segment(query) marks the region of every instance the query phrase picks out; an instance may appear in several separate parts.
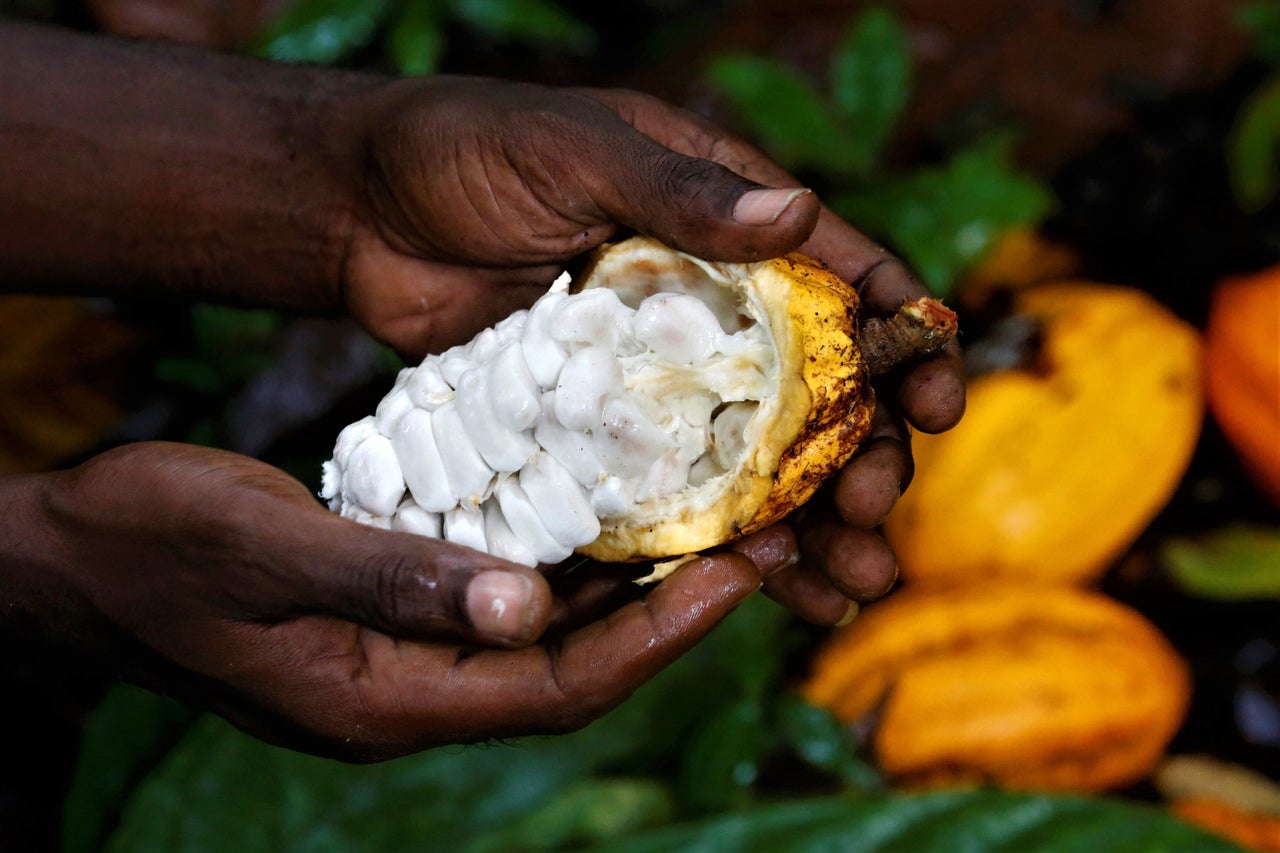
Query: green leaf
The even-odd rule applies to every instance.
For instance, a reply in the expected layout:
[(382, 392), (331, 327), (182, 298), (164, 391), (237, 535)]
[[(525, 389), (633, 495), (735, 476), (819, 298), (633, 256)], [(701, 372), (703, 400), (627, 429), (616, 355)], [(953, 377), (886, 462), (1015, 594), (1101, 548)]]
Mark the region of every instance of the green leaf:
[(1198, 539), (1172, 539), (1162, 548), (1162, 558), (1175, 582), (1190, 594), (1209, 599), (1232, 601), (1280, 598), (1280, 528), (1241, 526), (1228, 527)]
[(750, 133), (783, 165), (791, 169), (810, 168), (827, 169), (840, 174), (857, 174), (861, 169), (860, 154), (851, 148), (836, 126), (829, 109), (813, 84), (794, 69), (779, 62), (741, 54), (717, 56), (709, 65), (708, 76), (714, 86), (724, 95), (747, 126)]
[(518, 851), (554, 850), (607, 841), (668, 820), (676, 808), (670, 792), (658, 782), (645, 779), (594, 779), (572, 785), (539, 808), (513, 821), (499, 826), (463, 844), (460, 853), (514, 853)]
[(111, 689), (86, 722), (76, 770), (63, 807), (63, 853), (76, 853), (100, 850), (131, 789), (170, 748), (195, 715), (189, 709), (168, 698), (135, 687), (119, 686)]
[(1252, 36), (1254, 53), (1262, 59), (1273, 64), (1280, 63), (1280, 2), (1276, 0), (1263, 0), (1239, 7), (1236, 13), (1238, 24)]
[(957, 277), (979, 260), (1000, 233), (1009, 226), (1039, 221), (1052, 207), (1052, 197), (1039, 182), (1013, 169), (1010, 138), (996, 135), (960, 151), (941, 167), (922, 169), (830, 200), (834, 210), (857, 226), (890, 243), (908, 261), (935, 295), (945, 296)]
[(582, 54), (589, 53), (596, 48), (597, 40), (594, 30), (549, 0), (454, 0), (458, 17), (471, 26), (498, 39), (528, 42), (567, 49)]
[(701, 822), (658, 829), (610, 842), (609, 853), (705, 853), (791, 853), (795, 851), (840, 851), (844, 853), (889, 853), (896, 850), (917, 853), (1068, 853), (1215, 853), (1240, 850), (1236, 846), (1179, 822), (1158, 809), (1105, 799), (969, 791), (916, 795), (896, 795), (871, 798), (844, 796), (787, 802)]
[(1238, 204), (1246, 211), (1258, 211), (1274, 198), (1280, 181), (1280, 170), (1277, 166), (1277, 156), (1280, 151), (1280, 75), (1274, 75), (1248, 97), (1242, 106), (1227, 140), (1227, 157), (1230, 182)]
[(570, 751), (560, 739), (533, 739), (511, 747), (440, 749), (378, 765), (352, 766), (262, 744), (214, 717), (202, 719), (156, 771), (134, 792), (109, 849), (115, 851), (355, 851), (385, 851), (428, 841), (442, 849), (454, 849), (468, 838), (539, 807), (587, 774), (596, 761), (590, 749)]
[(884, 8), (872, 8), (858, 18), (834, 53), (832, 67), (832, 97), (844, 130), (850, 158), (855, 161), (859, 172), (868, 171), (874, 164), (909, 97), (911, 69), (911, 57), (906, 35), (894, 14)]
[(387, 44), (388, 52), (398, 71), (404, 75), (424, 75), (435, 71), (443, 53), (445, 44), (443, 14), (440, 0), (407, 0), (389, 31)]
[[(545, 809), (554, 814), (558, 798), (574, 799), (573, 789), (598, 774), (638, 776), (677, 766), (694, 732), (703, 725), (709, 710), (749, 693), (764, 693), (760, 680), (777, 669), (784, 647), (779, 638), (787, 619), (784, 610), (760, 595), (746, 602), (698, 646), (639, 690), (627, 703), (578, 733), (552, 738), (533, 738), (485, 748), (444, 748), (373, 766), (350, 766), (264, 745), (213, 717), (202, 719), (132, 794), (110, 850), (142, 850), (275, 851), (337, 850), (356, 852), (422, 847), (449, 850)], [(635, 808), (638, 822), (647, 812), (646, 800)]]
[(306, 63), (329, 64), (339, 61), (354, 51), (371, 43), (378, 29), (392, 8), (390, 0), (297, 0), (285, 8), (282, 14), (267, 26), (251, 49), (254, 54), (282, 61)]
[(708, 715), (700, 728), (689, 741), (682, 759), (679, 788), (681, 804), (692, 811), (704, 813), (743, 807), (751, 802), (751, 789), (757, 778), (768, 740), (762, 706), (758, 699), (748, 698), (731, 704), (717, 713)]
[(872, 764), (863, 758), (851, 732), (826, 709), (815, 706), (789, 695), (784, 700), (780, 709), (779, 720), (782, 736), (800, 758), (816, 768), (835, 775), (851, 790), (866, 793), (879, 793), (885, 791), (886, 783)]

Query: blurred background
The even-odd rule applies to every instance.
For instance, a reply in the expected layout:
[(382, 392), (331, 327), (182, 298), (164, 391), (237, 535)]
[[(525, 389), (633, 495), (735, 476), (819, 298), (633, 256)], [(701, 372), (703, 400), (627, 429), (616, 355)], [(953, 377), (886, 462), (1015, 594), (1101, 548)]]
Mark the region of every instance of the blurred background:
[[(902, 560), (899, 589), (837, 632), (803, 625), (763, 599), (745, 605), (706, 642), (614, 713), (574, 736), (432, 752), (371, 767), (351, 767), (263, 746), (218, 720), (129, 687), (56, 681), (24, 661), (7, 661), (0, 721), (40, 749), (7, 760), (0, 783), (0, 847), (81, 850), (1085, 850), (1280, 850), (1280, 265), (1280, 2), (1251, 0), (901, 0), (648, 0), (607, 4), (556, 0), (0, 0), (0, 12), (75, 28), (190, 42), (259, 56), (404, 74), (475, 73), (549, 83), (636, 87), (689, 107), (757, 141), (846, 217), (903, 256), (933, 291), (959, 310), (972, 391), (965, 423), (943, 437), (917, 437), (917, 479), (885, 527)], [(0, 474), (58, 468), (118, 442), (160, 437), (230, 448), (278, 464), (314, 488), (339, 428), (373, 410), (401, 363), (348, 322), (228, 308), (8, 297), (0, 299)]]

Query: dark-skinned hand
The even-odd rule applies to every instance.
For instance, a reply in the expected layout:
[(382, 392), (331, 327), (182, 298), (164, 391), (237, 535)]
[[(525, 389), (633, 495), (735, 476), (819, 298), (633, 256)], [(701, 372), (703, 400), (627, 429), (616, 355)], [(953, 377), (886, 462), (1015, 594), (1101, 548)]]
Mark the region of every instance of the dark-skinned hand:
[[(685, 112), (635, 92), (560, 89), (448, 77), (397, 81), (359, 74), (278, 66), (194, 51), (89, 38), (0, 22), (0, 201), (0, 283), (29, 291), (226, 299), (305, 310), (345, 310), (411, 360), (458, 342), (534, 299), (563, 268), (603, 241), (636, 230), (710, 259), (750, 260), (801, 248), (858, 285), (868, 312), (887, 313), (920, 288), (896, 260), (830, 212), (762, 153)], [(762, 582), (766, 591), (812, 622), (832, 624), (893, 583), (894, 557), (874, 530), (911, 477), (907, 423), (928, 431), (947, 429), (964, 409), (959, 360), (954, 347), (882, 388), (874, 434), (798, 525), (780, 525), (688, 566), (642, 597), (610, 571), (591, 583), (538, 573), (446, 543), (366, 528), (328, 513), (297, 481), (268, 466), (229, 453), (152, 443), (113, 450), (66, 473), (0, 479), (7, 534), (0, 541), (1, 628), (89, 665), (169, 691), (219, 712), (263, 738), (319, 753), (369, 761), (438, 744), (573, 728), (598, 716), (692, 644)]]
[(269, 465), (232, 453), (171, 443), (143, 443), (110, 451), (69, 472), (41, 476), (26, 500), (8, 504), (18, 521), (39, 527), (40, 541), (27, 566), (49, 594), (39, 618), (62, 633), (45, 641), (74, 648), (132, 680), (214, 710), (260, 738), (310, 752), (358, 761), (382, 759), (437, 745), (576, 729), (611, 708), (695, 643), (761, 583), (762, 572), (774, 570), (765, 553), (755, 562), (732, 550), (689, 563), (666, 581), (600, 619), (587, 591), (560, 599), (542, 574), (450, 543), (367, 528), (330, 513), (297, 481)]
[[(835, 215), (762, 152), (693, 115), (654, 98), (630, 91), (565, 90), (476, 79), (442, 77), (392, 84), (375, 96), (339, 100), (335, 112), (354, 116), (340, 126), (363, 128), (365, 157), (351, 171), (358, 201), (351, 211), (343, 290), (348, 308), (370, 331), (411, 358), (460, 342), (536, 297), (572, 258), (623, 232), (642, 232), (700, 257), (733, 262), (771, 257), (798, 249), (822, 260), (858, 288), (867, 314), (885, 316), (926, 291), (897, 259)], [(765, 591), (814, 623), (833, 624), (887, 590), (897, 575), (892, 551), (875, 530), (911, 479), (908, 423), (924, 432), (941, 432), (957, 423), (965, 403), (959, 348), (954, 344), (878, 390), (879, 408), (872, 433), (798, 532), (799, 548), (783, 532), (774, 535), (779, 547), (791, 547), (790, 567), (766, 580)]]

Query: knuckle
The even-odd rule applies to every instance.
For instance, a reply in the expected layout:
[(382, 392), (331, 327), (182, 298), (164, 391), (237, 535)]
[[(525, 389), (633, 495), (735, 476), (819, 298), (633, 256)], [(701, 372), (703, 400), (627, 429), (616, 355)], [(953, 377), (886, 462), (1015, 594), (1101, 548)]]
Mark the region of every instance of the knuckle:
[(351, 591), (353, 608), (375, 625), (381, 627), (398, 626), (404, 613), (419, 611), (424, 607), (439, 610), (441, 602), (439, 597), (425, 594), (437, 589), (435, 574), (413, 555), (402, 551), (388, 549), (374, 552), (366, 557), (355, 572)]
[(675, 209), (688, 213), (698, 212), (707, 207), (717, 209), (727, 207), (736, 196), (740, 187), (736, 181), (724, 180), (725, 170), (717, 164), (708, 160), (687, 157), (674, 152), (663, 152), (658, 168), (662, 179), (661, 190), (664, 196), (672, 202)]

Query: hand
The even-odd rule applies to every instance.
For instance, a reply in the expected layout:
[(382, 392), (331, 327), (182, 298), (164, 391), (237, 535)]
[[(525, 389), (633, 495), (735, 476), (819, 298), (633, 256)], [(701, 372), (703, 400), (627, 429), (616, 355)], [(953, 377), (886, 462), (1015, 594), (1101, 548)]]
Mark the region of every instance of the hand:
[(679, 154), (631, 126), (614, 108), (581, 91), (444, 76), (392, 83), (375, 95), (341, 99), (324, 113), (352, 116), (333, 123), (336, 128), (356, 127), (362, 157), (356, 168), (354, 197), (361, 200), (350, 216), (343, 290), (348, 310), (372, 332), (412, 360), (470, 338), (474, 333), (532, 302), (562, 270), (564, 263), (610, 239), (621, 227), (643, 232), (698, 255), (726, 260), (751, 260), (781, 255), (799, 245), (812, 230), (820, 208), (812, 193), (795, 189), (767, 189), (701, 157)]
[[(925, 290), (896, 258), (833, 214), (763, 153), (699, 118), (651, 97), (627, 91), (560, 90), (479, 80), (443, 77), (394, 85), (362, 113), (366, 137), (363, 203), (353, 215), (344, 289), (350, 311), (371, 330), (412, 358), (466, 338), (535, 298), (570, 258), (609, 239), (620, 228), (635, 229), (702, 257), (731, 261), (771, 257), (799, 248), (858, 285), (865, 311), (886, 316)], [(958, 422), (965, 404), (959, 345), (954, 344), (881, 389), (876, 423), (860, 452), (827, 492), (828, 502), (811, 502), (800, 539), (783, 527), (770, 532), (770, 552), (797, 564), (766, 579), (765, 590), (813, 622), (832, 624), (852, 612), (851, 603), (875, 598), (891, 586), (897, 574), (893, 552), (875, 530), (911, 480), (909, 425), (927, 432), (942, 432)]]
[[(40, 515), (18, 529), (39, 530), (38, 565), (30, 572), (44, 626), (73, 625), (61, 643), (97, 665), (217, 712), (258, 737), (298, 749), (353, 760), (377, 760), (437, 745), (577, 728), (608, 710), (693, 644), (760, 584), (761, 569), (739, 554), (727, 553), (693, 562), (644, 597), (595, 622), (581, 624), (594, 607), (583, 594), (556, 601), (547, 580), (534, 571), (442, 541), (367, 528), (329, 513), (296, 481), (272, 467), (235, 454), (180, 444), (136, 444), (108, 452), (67, 473), (41, 476)], [(572, 628), (535, 643), (552, 620)]]
[[(754, 540), (749, 550), (757, 559), (795, 561), (794, 565), (767, 575), (763, 590), (804, 618), (819, 624), (833, 624), (857, 613), (857, 604), (885, 594), (898, 577), (894, 552), (875, 530), (909, 484), (913, 470), (909, 426), (930, 433), (944, 432), (960, 421), (966, 401), (960, 345), (952, 340), (943, 352), (877, 388), (877, 411), (872, 430), (851, 462), (790, 526), (779, 525)], [(587, 93), (616, 111), (640, 132), (686, 156), (708, 158), (751, 180), (773, 187), (795, 187), (798, 182), (759, 150), (694, 115), (647, 96), (623, 91)], [(928, 295), (925, 289), (898, 259), (821, 205), (817, 224), (798, 250), (821, 260), (858, 288), (865, 315), (890, 316), (900, 307), (904, 298)], [(719, 257), (712, 248), (707, 257)]]

